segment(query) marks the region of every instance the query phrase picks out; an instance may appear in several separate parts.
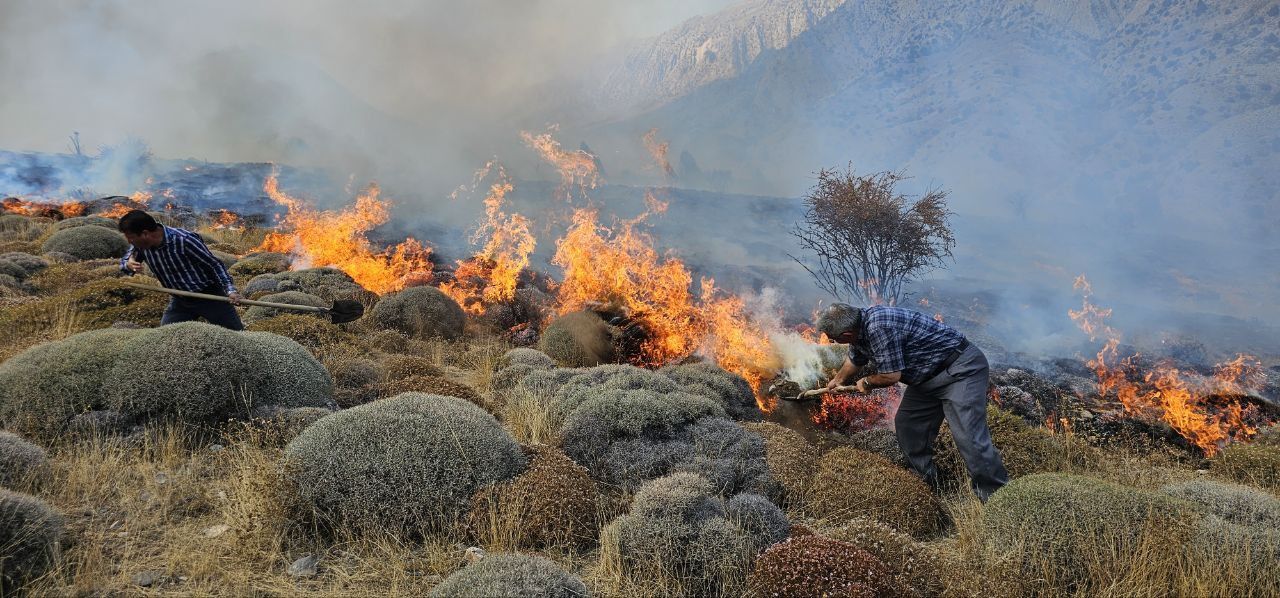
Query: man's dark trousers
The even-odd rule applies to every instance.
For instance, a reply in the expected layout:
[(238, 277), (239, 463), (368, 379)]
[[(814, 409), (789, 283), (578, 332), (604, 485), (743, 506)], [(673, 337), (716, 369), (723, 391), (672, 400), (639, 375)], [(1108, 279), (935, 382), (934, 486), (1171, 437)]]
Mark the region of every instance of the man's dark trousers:
[[(243, 330), (244, 326), (234, 306), (228, 303), (219, 301), (172, 296), (162, 316), (161, 325), (190, 321), (203, 318), (209, 323), (233, 330)], [(201, 291), (201, 293), (226, 296), (224, 292), (216, 288)]]
[(895, 418), (896, 435), (900, 446), (914, 470), (935, 488), (939, 481), (933, 457), (933, 444), (944, 418), (948, 423), (957, 447), (967, 466), (975, 493), (983, 501), (1008, 482), (1008, 475), (999, 453), (993, 445), (986, 419), (986, 407), (989, 378), (989, 366), (985, 355), (971, 343), (952, 364), (929, 380), (907, 388)]

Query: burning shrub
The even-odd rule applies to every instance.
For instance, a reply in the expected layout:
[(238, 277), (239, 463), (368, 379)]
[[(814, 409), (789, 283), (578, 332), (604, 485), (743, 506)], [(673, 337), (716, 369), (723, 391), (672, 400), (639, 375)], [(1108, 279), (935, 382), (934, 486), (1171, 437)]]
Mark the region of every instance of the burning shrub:
[(63, 519), (57, 512), (44, 502), (34, 497), (0, 488), (0, 575), (2, 582), (0, 590), (7, 595), (20, 593), (23, 586), (30, 581), (43, 575), (54, 566), (60, 555), (60, 544), (63, 531)]
[(766, 498), (757, 494), (743, 493), (732, 497), (726, 504), (726, 514), (729, 519), (746, 532), (748, 540), (752, 542), (752, 554), (758, 554), (770, 546), (787, 538), (790, 532), (790, 523), (784, 512)]
[(1211, 467), (1216, 473), (1237, 481), (1267, 488), (1273, 491), (1280, 491), (1280, 445), (1265, 443), (1252, 443), (1236, 442), (1229, 445), (1213, 459)]
[[(284, 292), (265, 295), (257, 299), (262, 301), (314, 307), (329, 307), (330, 303), (314, 295), (298, 291), (286, 291)], [(259, 321), (285, 314), (298, 315), (303, 315), (302, 312), (293, 312), (277, 308), (260, 306), (250, 306), (244, 314), (243, 319), (246, 325)], [(324, 319), (325, 315), (318, 313), (310, 313), (305, 316)]]
[(812, 496), (808, 508), (816, 517), (836, 521), (865, 517), (884, 523), (915, 537), (926, 537), (938, 531), (941, 518), (940, 507), (925, 483), (912, 473), (894, 465), (880, 456), (846, 446), (829, 452), (820, 459), (811, 490)]
[(379, 385), (378, 394), (384, 397), (394, 396), (406, 392), (414, 392), (453, 397), (465, 400), (487, 410), (487, 406), (483, 397), (471, 387), (451, 380), (442, 376), (419, 375), (390, 380)]
[(560, 365), (566, 367), (588, 367), (614, 361), (614, 351), (608, 325), (599, 317), (591, 312), (582, 311), (566, 314), (556, 319), (543, 331), (538, 344), (538, 348)]
[(677, 466), (676, 470), (697, 473), (709, 480), (718, 495), (729, 496), (743, 492), (751, 492), (776, 498), (781, 495), (781, 486), (772, 478), (766, 462), (764, 440), (760, 435), (751, 432), (729, 419), (718, 417), (705, 417), (694, 423), (688, 430), (693, 452)]
[(74, 256), (80, 260), (86, 260), (104, 258), (118, 258), (124, 255), (128, 245), (123, 235), (113, 229), (96, 226), (83, 226), (61, 230), (50, 236), (41, 246), (42, 253), (64, 253)]
[(889, 389), (877, 389), (870, 395), (842, 393), (832, 393), (822, 397), (820, 408), (813, 418), (815, 423), (822, 428), (845, 434), (850, 434), (870, 429), (884, 421), (889, 414), (885, 405), (886, 399), (892, 395), (896, 397), (897, 389)]
[(597, 515), (599, 492), (587, 471), (555, 448), (536, 446), (528, 450), (529, 466), (524, 472), (507, 482), (481, 489), (472, 501), (469, 524), (482, 538), (499, 533), (511, 533), (518, 545), (536, 547), (566, 546), (587, 547), (595, 540), (599, 529)]
[(1160, 489), (1160, 493), (1193, 504), (1204, 513), (1216, 516), (1230, 523), (1242, 525), (1254, 525), (1280, 530), (1280, 499), (1269, 493), (1251, 487), (1212, 480), (1203, 479), (1166, 485)]
[(0, 420), (5, 427), (29, 437), (51, 439), (60, 437), (73, 416), (87, 411), (105, 408), (106, 400), (101, 391), (107, 377), (123, 347), (140, 333), (134, 330), (104, 329), (77, 334), (59, 341), (38, 345), (0, 364)]
[(646, 390), (605, 390), (582, 404), (570, 414), (562, 429), (563, 447), (568, 456), (588, 469), (597, 480), (631, 490), (644, 481), (666, 474), (680, 461), (687, 459), (693, 452), (689, 427), (703, 417), (724, 415), (719, 405), (704, 397), (677, 392), (664, 394)]
[(234, 277), (247, 277), (251, 278), (264, 274), (277, 274), (288, 270), (292, 260), (288, 255), (270, 252), (260, 252), (247, 255), (228, 268), (228, 272)]
[(750, 586), (757, 595), (822, 598), (830, 596), (872, 597), (893, 595), (896, 588), (892, 587), (893, 576), (889, 569), (872, 554), (850, 543), (813, 535), (788, 539), (773, 546), (757, 559), (750, 577)]
[(9, 252), (0, 255), (0, 261), (6, 261), (22, 269), (24, 275), (14, 277), (21, 278), (35, 274), (47, 268), (50, 264), (45, 259), (28, 253), (20, 252)]
[(251, 390), (254, 403), (290, 408), (327, 406), (331, 402), (333, 394), (333, 381), (327, 370), (306, 348), (289, 338), (265, 332), (244, 332), (241, 337), (251, 346), (262, 377), (258, 385)]
[(870, 519), (857, 518), (832, 527), (823, 527), (821, 536), (852, 544), (876, 557), (894, 576), (893, 584), (898, 594), (912, 596), (936, 596), (941, 594), (943, 589), (942, 571), (937, 556), (924, 545), (884, 524)]
[(423, 339), (438, 337), (450, 340), (458, 338), (462, 335), (465, 322), (465, 313), (455, 301), (434, 287), (422, 286), (409, 288), (383, 298), (373, 307), (368, 317), (375, 327), (393, 329), (404, 333), (411, 338)]
[(14, 488), (41, 481), (48, 473), (48, 457), (43, 449), (10, 432), (0, 430), (0, 486)]
[(581, 579), (565, 571), (552, 561), (542, 556), (519, 554), (499, 554), (490, 555), (455, 572), (431, 590), (429, 596), (443, 598), (487, 598), (497, 596), (521, 596), (555, 598), (584, 598), (590, 594)]
[(765, 446), (765, 460), (773, 478), (779, 482), (784, 492), (784, 500), (791, 504), (803, 504), (807, 499), (820, 454), (818, 449), (793, 430), (771, 422), (743, 424), (745, 428), (763, 437)]
[(714, 399), (721, 404), (731, 418), (741, 421), (760, 421), (763, 417), (750, 384), (742, 377), (727, 371), (711, 363), (701, 362), (665, 367), (659, 371), (682, 386), (684, 391)]
[(1171, 498), (1088, 477), (1055, 473), (1041, 473), (1017, 479), (994, 494), (983, 509), (982, 534), (989, 549), (1016, 560), (1027, 575), (1046, 584), (1046, 590), (1068, 591), (1087, 577), (1090, 563), (1106, 563), (1106, 567), (1119, 573), (1154, 557), (1153, 553), (1177, 551), (1189, 536), (1194, 515), (1184, 503)]
[(528, 348), (516, 348), (508, 351), (497, 361), (496, 368), (499, 370), (519, 364), (527, 365), (535, 369), (551, 369), (556, 367), (555, 362), (546, 354), (534, 349)]
[(629, 513), (614, 520), (601, 533), (601, 558), (606, 569), (617, 572), (627, 582), (657, 586), (658, 594), (675, 595), (739, 595), (753, 554), (752, 547), (767, 543), (765, 539), (750, 537), (748, 532), (727, 519), (723, 503), (705, 479), (693, 474), (681, 473), (647, 482), (636, 494)]
[(117, 228), (117, 221), (113, 219), (94, 215), (80, 216), (68, 218), (55, 222), (50, 228), (51, 231), (59, 231), (86, 226), (93, 226), (106, 228), (115, 231)]
[(335, 413), (308, 426), (285, 448), (288, 470), (304, 501), (335, 522), (365, 531), (410, 529), (439, 530), (467, 512), (472, 495), (483, 486), (510, 479), (524, 469), (527, 461), (519, 446), (492, 416), (465, 400), (416, 393), (408, 393)]
[(102, 385), (113, 409), (132, 419), (170, 418), (193, 423), (213, 423), (236, 415), (247, 416), (247, 411), (258, 405), (323, 406), (331, 399), (331, 382), (327, 373), (301, 345), (269, 333), (250, 333), (243, 335), (216, 326), (195, 322), (185, 322), (142, 331), (125, 342), (112, 369)]

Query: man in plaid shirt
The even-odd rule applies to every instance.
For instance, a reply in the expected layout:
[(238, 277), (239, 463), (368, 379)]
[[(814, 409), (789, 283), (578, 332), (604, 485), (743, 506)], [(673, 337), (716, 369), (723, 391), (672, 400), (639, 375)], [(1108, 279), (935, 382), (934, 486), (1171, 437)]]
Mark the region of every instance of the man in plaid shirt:
[(175, 227), (164, 227), (143, 210), (132, 210), (120, 218), (118, 227), (131, 245), (121, 260), (121, 272), (130, 275), (141, 272), (145, 262), (164, 287), (179, 290), (226, 296), (232, 300), (230, 304), (218, 301), (173, 296), (162, 317), (161, 325), (203, 318), (210, 323), (234, 330), (243, 330), (244, 326), (234, 306), (241, 299), (226, 268), (213, 254), (198, 234)]
[[(873, 306), (861, 309), (842, 303), (830, 305), (819, 318), (815, 327), (833, 341), (850, 345), (850, 353), (841, 369), (828, 384), (828, 388), (844, 385), (854, 378), (859, 393), (900, 383), (908, 385), (894, 419), (897, 440), (913, 469), (935, 488), (938, 484), (938, 474), (933, 459), (933, 444), (943, 420), (947, 421), (969, 472), (975, 493), (983, 502), (1009, 480), (999, 452), (993, 446), (986, 418), (986, 405), (989, 380), (987, 360), (982, 352), (955, 329), (915, 310), (885, 306)], [(876, 374), (857, 378), (869, 362), (874, 362)]]

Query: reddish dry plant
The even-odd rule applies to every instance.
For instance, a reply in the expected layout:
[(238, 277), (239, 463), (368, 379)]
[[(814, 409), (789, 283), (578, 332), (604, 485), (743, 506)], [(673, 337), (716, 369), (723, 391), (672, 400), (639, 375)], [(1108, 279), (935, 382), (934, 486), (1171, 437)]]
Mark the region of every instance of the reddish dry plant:
[(869, 430), (890, 416), (886, 403), (897, 403), (897, 390), (892, 388), (874, 390), (870, 395), (840, 393), (832, 393), (824, 396), (819, 410), (813, 414), (812, 419), (816, 425), (826, 429), (848, 434)]
[(749, 580), (754, 593), (760, 596), (797, 598), (837, 596), (866, 597), (896, 595), (890, 570), (872, 554), (852, 544), (815, 535), (790, 538), (771, 547), (757, 559)]

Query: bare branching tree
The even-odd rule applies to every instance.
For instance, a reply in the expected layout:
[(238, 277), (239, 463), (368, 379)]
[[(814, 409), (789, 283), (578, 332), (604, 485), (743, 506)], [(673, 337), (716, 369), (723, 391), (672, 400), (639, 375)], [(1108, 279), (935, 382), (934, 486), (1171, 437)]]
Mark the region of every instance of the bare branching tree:
[(956, 242), (947, 220), (953, 214), (946, 209), (946, 191), (932, 190), (914, 201), (894, 189), (905, 178), (901, 173), (885, 172), (858, 177), (850, 166), (843, 171), (825, 169), (819, 172), (817, 183), (803, 200), (806, 209), (803, 224), (798, 222), (792, 233), (816, 259), (807, 261), (791, 255), (815, 278), (818, 286), (840, 300), (861, 300), (867, 303), (897, 304), (904, 284), (935, 268), (943, 267)]

